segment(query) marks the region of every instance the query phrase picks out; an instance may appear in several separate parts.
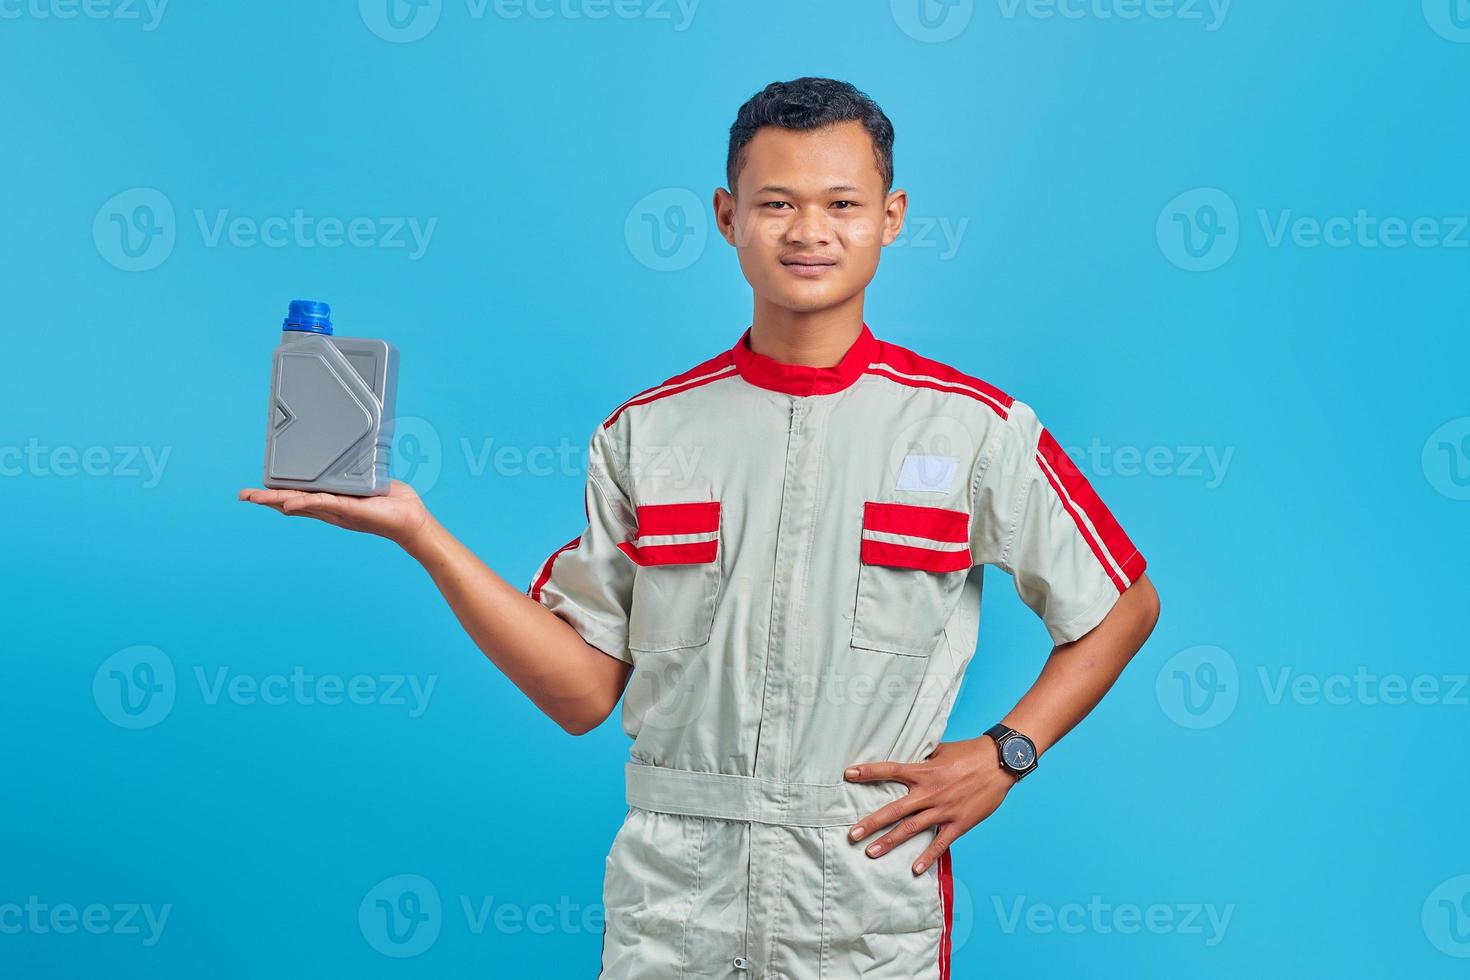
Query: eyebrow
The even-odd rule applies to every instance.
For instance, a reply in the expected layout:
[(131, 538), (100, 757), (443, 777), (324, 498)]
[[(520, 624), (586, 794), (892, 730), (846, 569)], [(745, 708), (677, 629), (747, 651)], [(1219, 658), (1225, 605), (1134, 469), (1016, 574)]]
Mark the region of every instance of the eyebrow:
[[(795, 196), (796, 192), (791, 188), (779, 185), (767, 185), (757, 189), (757, 193), (773, 192)], [(826, 189), (826, 193), (849, 192), (856, 192), (862, 189), (851, 185), (835, 185)]]

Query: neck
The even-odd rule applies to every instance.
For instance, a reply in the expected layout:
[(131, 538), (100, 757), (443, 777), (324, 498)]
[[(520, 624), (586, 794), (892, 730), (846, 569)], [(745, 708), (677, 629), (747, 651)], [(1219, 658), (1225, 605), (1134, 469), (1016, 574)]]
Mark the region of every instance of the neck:
[(749, 341), (751, 350), (786, 364), (816, 367), (830, 367), (836, 365), (861, 332), (863, 321), (863, 293), (858, 294), (842, 304), (823, 310), (804, 312), (778, 307), (760, 299), (756, 299)]

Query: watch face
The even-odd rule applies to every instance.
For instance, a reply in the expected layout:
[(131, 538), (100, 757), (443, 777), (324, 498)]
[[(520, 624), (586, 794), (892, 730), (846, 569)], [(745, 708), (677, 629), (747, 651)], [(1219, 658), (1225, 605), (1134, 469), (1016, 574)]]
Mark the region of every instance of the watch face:
[(1024, 735), (1017, 734), (1006, 740), (1001, 750), (1003, 759), (1010, 768), (1018, 770), (1024, 769), (1031, 765), (1035, 758), (1035, 749), (1033, 743)]

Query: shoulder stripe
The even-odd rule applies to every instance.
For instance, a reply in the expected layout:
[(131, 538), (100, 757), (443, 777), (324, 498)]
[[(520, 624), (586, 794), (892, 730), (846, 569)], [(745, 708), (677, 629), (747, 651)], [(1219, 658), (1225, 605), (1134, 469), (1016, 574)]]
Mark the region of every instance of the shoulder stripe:
[(611, 426), (625, 409), (645, 404), (736, 374), (737, 370), (730, 352), (726, 351), (688, 371), (670, 378), (657, 385), (638, 393), (618, 407), (602, 424), (603, 429)]
[(1003, 400), (977, 387), (967, 384), (942, 380), (931, 375), (918, 375), (897, 371), (888, 364), (876, 363), (869, 366), (865, 373), (877, 375), (910, 387), (923, 388), (964, 395), (988, 405), (1002, 419), (1008, 419), (1009, 397)]
[(964, 395), (987, 405), (1003, 419), (1007, 418), (1014, 399), (1002, 390), (981, 379), (963, 373), (941, 362), (920, 355), (907, 348), (887, 342), (880, 342), (878, 355), (868, 367), (867, 372), (885, 377), (897, 383)]
[(1145, 560), (1080, 471), (1048, 431), (1042, 429), (1035, 460), (1071, 518), (1119, 592), (1126, 590), (1145, 569)]

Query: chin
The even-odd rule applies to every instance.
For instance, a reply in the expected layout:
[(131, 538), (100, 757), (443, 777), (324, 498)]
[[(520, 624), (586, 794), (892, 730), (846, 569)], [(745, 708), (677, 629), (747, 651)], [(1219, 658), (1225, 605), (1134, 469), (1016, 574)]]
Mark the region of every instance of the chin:
[(812, 312), (838, 305), (846, 299), (841, 293), (825, 284), (813, 284), (811, 288), (784, 289), (778, 295), (779, 304), (783, 307), (796, 312)]

